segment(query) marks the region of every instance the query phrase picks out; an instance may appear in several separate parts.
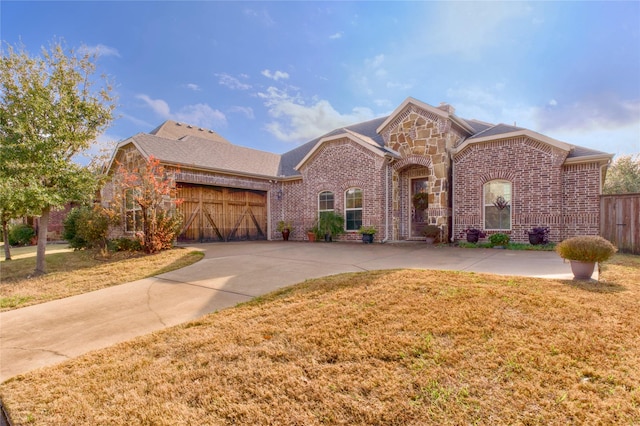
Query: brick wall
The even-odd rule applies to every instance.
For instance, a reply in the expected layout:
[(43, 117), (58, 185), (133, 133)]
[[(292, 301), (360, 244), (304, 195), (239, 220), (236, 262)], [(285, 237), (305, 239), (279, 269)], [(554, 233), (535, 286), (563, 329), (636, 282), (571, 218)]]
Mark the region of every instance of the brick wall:
[[(347, 189), (355, 187), (363, 190), (363, 225), (374, 225), (379, 230), (374, 239), (378, 241), (384, 237), (384, 158), (348, 139), (344, 138), (324, 143), (302, 167), (300, 171), (302, 176), (301, 180), (281, 182), (283, 194), (282, 200), (276, 200), (277, 190), (272, 191), (271, 201), (272, 211), (272, 226), (273, 230), (279, 219), (294, 222), (294, 231), (289, 238), (295, 240), (306, 240), (306, 230), (312, 227), (317, 216), (318, 202), (318, 194), (323, 191), (330, 191), (334, 193), (334, 209), (341, 214), (345, 214), (344, 194)], [(348, 232), (338, 238), (343, 241), (355, 241), (361, 239), (361, 235), (356, 232)]]
[(599, 169), (597, 164), (563, 166), (567, 152), (558, 148), (524, 137), (470, 145), (454, 157), (454, 216), (456, 239), (464, 239), (463, 230), (470, 227), (483, 229), (483, 184), (494, 179), (503, 179), (512, 182), (512, 230), (505, 233), (509, 233), (513, 242), (528, 242), (527, 231), (536, 226), (548, 226), (550, 230), (550, 241), (559, 241), (573, 235), (598, 234), (599, 190)]

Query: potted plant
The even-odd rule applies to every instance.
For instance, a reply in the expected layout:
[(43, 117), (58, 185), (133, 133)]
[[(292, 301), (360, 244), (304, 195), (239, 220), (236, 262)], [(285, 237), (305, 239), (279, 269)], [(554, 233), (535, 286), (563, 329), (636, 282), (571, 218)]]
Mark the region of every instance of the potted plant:
[(505, 248), (508, 244), (510, 240), (510, 239), (509, 235), (502, 233), (496, 233), (489, 236), (489, 241), (492, 247), (497, 248)]
[(596, 262), (603, 262), (607, 260), (617, 251), (616, 247), (607, 240), (598, 236), (580, 236), (567, 239), (559, 243), (556, 247), (556, 252), (564, 259), (570, 261), (573, 274), (575, 279), (583, 280), (590, 279), (593, 273)]
[(277, 226), (277, 230), (282, 233), (283, 239), (284, 241), (288, 241), (289, 237), (292, 227), (292, 223), (287, 221), (282, 220), (278, 222)]
[(333, 236), (339, 235), (345, 232), (344, 229), (344, 219), (342, 215), (333, 211), (328, 211), (320, 213), (318, 220), (318, 235), (324, 236), (325, 242), (331, 242)]
[(366, 226), (362, 225), (358, 231), (362, 236), (362, 242), (365, 243), (373, 243), (374, 237), (377, 231), (375, 227), (373, 226)]
[(440, 236), (441, 232), (441, 228), (435, 225), (427, 225), (422, 231), (422, 235), (426, 238), (426, 242), (430, 244), (433, 244), (438, 237)]
[(477, 243), (479, 239), (479, 238), (483, 238), (487, 235), (484, 232), (478, 229), (474, 228), (468, 228), (463, 231), (466, 235), (467, 242), (472, 243)]
[(428, 207), (428, 193), (427, 193), (419, 192), (421, 193), (416, 193), (412, 198), (412, 203), (415, 209), (421, 211), (426, 210)]
[(534, 245), (547, 244), (549, 243), (548, 235), (551, 230), (547, 227), (535, 227), (529, 231), (525, 231), (526, 234), (528, 234), (530, 244)]

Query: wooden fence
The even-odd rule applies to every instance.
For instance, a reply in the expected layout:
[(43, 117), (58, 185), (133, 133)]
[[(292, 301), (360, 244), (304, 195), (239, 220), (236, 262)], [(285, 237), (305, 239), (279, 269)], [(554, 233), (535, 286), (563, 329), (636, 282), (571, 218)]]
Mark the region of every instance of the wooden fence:
[(640, 254), (640, 193), (632, 193), (630, 194), (623, 194), (601, 195), (600, 202), (600, 235), (610, 241), (617, 246), (620, 252)]

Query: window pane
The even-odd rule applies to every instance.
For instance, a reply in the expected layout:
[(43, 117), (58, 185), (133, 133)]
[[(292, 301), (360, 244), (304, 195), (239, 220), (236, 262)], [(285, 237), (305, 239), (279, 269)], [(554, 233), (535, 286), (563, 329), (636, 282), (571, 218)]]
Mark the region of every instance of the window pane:
[(346, 191), (346, 209), (362, 208), (362, 190), (355, 188), (353, 188)]
[(352, 231), (357, 230), (361, 227), (362, 223), (362, 210), (351, 210), (346, 212), (346, 231)]
[(511, 228), (511, 207), (509, 206), (501, 211), (494, 206), (485, 206), (485, 228), (488, 229), (503, 230), (507, 230)]
[(334, 209), (334, 195), (332, 192), (326, 191), (319, 194), (319, 211), (335, 210)]

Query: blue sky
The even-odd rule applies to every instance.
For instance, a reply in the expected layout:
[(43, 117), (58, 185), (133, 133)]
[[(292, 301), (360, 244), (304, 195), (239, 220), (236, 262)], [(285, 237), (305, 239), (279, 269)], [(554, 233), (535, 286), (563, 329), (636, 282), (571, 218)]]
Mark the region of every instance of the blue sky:
[(117, 118), (100, 140), (105, 145), (142, 132), (149, 132), (168, 118), (215, 130), (236, 144), (281, 154), (334, 128), (390, 114), (408, 95), (435, 106), (443, 102), (451, 103), (460, 117), (522, 126), (560, 140), (616, 154), (640, 153), (640, 2), (159, 2), (20, 2), (0, 1), (1, 40), (14, 45), (20, 41), (33, 54), (61, 37), (70, 48), (99, 52), (98, 69), (113, 78), (118, 99)]

